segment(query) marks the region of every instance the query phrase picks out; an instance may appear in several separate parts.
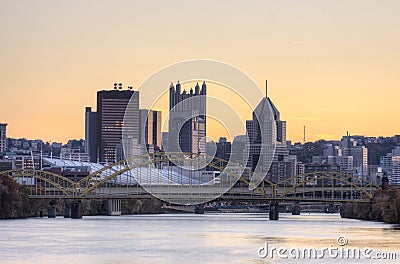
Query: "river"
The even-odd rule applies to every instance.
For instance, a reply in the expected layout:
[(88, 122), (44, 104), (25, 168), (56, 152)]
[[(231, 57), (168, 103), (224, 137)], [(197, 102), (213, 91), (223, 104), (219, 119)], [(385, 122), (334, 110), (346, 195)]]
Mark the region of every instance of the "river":
[[(292, 248), (298, 248), (299, 252), (306, 247), (321, 249), (325, 247), (338, 247), (337, 238), (343, 236), (348, 243), (343, 247), (371, 248), (373, 252), (396, 253), (396, 260), (389, 260), (378, 263), (400, 263), (400, 231), (396, 226), (383, 223), (345, 219), (341, 219), (339, 215), (317, 214), (295, 216), (281, 213), (279, 221), (269, 221), (267, 214), (207, 214), (203, 215), (187, 214), (164, 214), (158, 215), (111, 216), (94, 216), (76, 220), (60, 218), (53, 219), (39, 218), (0, 221), (0, 263), (52, 263), (70, 263), (74, 264), (85, 263), (123, 264), (130, 263), (244, 263), (336, 263), (339, 257), (326, 254), (320, 259), (296, 259), (296, 252)], [(287, 249), (286, 253), (278, 256), (275, 251), (274, 259), (271, 254), (265, 255), (266, 244), (269, 250), (273, 247), (282, 247)], [(363, 255), (360, 259), (339, 259), (343, 263), (376, 263), (376, 260), (363, 259)]]

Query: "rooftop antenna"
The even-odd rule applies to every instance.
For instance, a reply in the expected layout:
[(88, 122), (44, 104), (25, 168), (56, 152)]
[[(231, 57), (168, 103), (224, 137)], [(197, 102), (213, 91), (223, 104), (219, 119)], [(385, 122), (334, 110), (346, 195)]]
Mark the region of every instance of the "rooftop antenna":
[(265, 91), (265, 95), (267, 99), (268, 97), (268, 80), (266, 80), (265, 90), (266, 89)]
[(303, 131), (303, 142), (305, 145), (306, 141), (306, 127), (304, 124)]

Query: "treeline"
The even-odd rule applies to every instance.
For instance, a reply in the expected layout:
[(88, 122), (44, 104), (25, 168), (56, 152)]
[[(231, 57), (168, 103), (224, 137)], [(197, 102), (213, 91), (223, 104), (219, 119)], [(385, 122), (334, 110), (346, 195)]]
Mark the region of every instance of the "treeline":
[(369, 203), (358, 203), (344, 204), (341, 210), (341, 216), (344, 218), (349, 218), (367, 220), (373, 220), (382, 221), (393, 224), (400, 224), (400, 191), (394, 187), (390, 187), (385, 190), (377, 190), (374, 194), (372, 198)]
[[(0, 175), (0, 219), (12, 219), (32, 217), (38, 217), (41, 213), (46, 216), (49, 208), (56, 208), (58, 215), (63, 215), (64, 209), (66, 207), (70, 207), (72, 200), (56, 199), (58, 200), (38, 199), (29, 199), (28, 196), (29, 192), (26, 186), (20, 185), (12, 179), (6, 176)], [(149, 214), (162, 213), (162, 203), (160, 200), (154, 199), (121, 199), (121, 214)], [(94, 199), (92, 200), (82, 200), (83, 211), (83, 215), (107, 215), (107, 211), (108, 207), (107, 200)]]
[(28, 216), (27, 213), (29, 210), (30, 204), (28, 200), (28, 196), (26, 191), (24, 187), (19, 185), (19, 184), (10, 178), (6, 176), (0, 175), (0, 219), (24, 218)]

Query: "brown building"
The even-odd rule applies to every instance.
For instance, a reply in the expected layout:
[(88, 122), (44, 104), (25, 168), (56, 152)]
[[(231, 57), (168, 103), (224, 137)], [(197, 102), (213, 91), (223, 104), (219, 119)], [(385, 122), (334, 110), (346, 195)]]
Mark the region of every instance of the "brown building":
[[(121, 83), (119, 87), (113, 90), (105, 90), (97, 92), (97, 120), (96, 124), (97, 138), (97, 149), (99, 161), (103, 163), (112, 163), (124, 159), (122, 143), (122, 133), (123, 127), (128, 130), (133, 144), (138, 144), (139, 138), (139, 92), (131, 90), (122, 90)], [(124, 124), (125, 112), (131, 99), (133, 100), (129, 105), (129, 110), (127, 113), (127, 119), (129, 122)]]

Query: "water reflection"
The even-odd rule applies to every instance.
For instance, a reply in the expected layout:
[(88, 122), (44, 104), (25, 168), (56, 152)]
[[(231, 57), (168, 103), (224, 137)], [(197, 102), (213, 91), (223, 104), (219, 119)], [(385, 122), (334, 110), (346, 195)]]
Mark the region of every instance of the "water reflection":
[[(81, 220), (75, 220), (59, 218), (55, 219), (33, 219), (0, 221), (0, 257), (1, 263), (135, 263), (300, 263), (309, 263), (309, 260), (302, 260), (260, 259), (257, 255), (257, 249), (266, 242), (277, 247), (303, 247), (312, 246), (318, 248), (335, 244), (338, 235), (345, 235), (348, 239), (348, 245), (352, 247), (370, 247), (376, 250), (399, 251), (400, 231), (397, 226), (376, 222), (370, 222), (347, 219), (342, 219), (337, 215), (316, 214), (295, 216), (282, 214), (279, 221), (269, 221), (267, 215), (261, 214), (219, 215), (149, 215), (110, 217), (101, 216), (93, 217), (85, 217)], [(333, 263), (336, 260), (324, 259), (323, 263)]]

